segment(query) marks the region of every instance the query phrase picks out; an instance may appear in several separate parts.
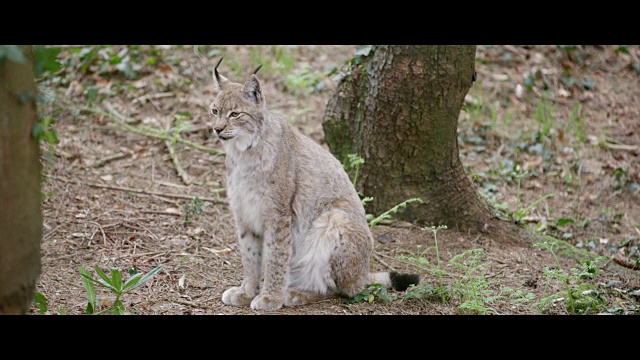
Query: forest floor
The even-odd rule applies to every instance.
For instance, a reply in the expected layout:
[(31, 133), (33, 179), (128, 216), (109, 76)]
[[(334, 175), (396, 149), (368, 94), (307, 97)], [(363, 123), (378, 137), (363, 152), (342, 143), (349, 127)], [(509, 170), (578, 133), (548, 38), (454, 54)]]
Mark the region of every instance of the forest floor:
[[(248, 307), (225, 306), (220, 299), (224, 290), (241, 282), (242, 270), (233, 220), (224, 191), (224, 157), (195, 148), (222, 149), (211, 132), (207, 108), (215, 94), (210, 71), (222, 55), (221, 73), (234, 82), (242, 82), (261, 63), (260, 77), (269, 107), (323, 146), (322, 115), (336, 87), (338, 70), (353, 57), (358, 46), (69, 46), (58, 54), (63, 69), (38, 80), (46, 101), (39, 106), (44, 119), (52, 119), (58, 141), (50, 147), (43, 143), (43, 209), (42, 272), (36, 289), (49, 300), (44, 314), (85, 314), (88, 296), (80, 275), (81, 266), (96, 278), (95, 267), (120, 270), (125, 281), (134, 273), (145, 273), (164, 265), (147, 283), (120, 298), (126, 311), (136, 314), (257, 314)], [(384, 292), (374, 289), (360, 299), (336, 299), (274, 312), (283, 314), (638, 314), (640, 291), (640, 85), (640, 47), (632, 46), (477, 46), (477, 79), (467, 96), (459, 120), (458, 140), (461, 160), (478, 190), (502, 215), (541, 233), (560, 239), (591, 257), (587, 262), (561, 255), (556, 241), (529, 246), (498, 243), (489, 235), (470, 235), (442, 229), (434, 233), (409, 224), (376, 225), (372, 230), (376, 239), (373, 269), (420, 272), (422, 285), (406, 292)], [(113, 305), (115, 295), (96, 283), (97, 311)], [(176, 134), (192, 143), (165, 141)], [(35, 304), (29, 313), (40, 314)]]

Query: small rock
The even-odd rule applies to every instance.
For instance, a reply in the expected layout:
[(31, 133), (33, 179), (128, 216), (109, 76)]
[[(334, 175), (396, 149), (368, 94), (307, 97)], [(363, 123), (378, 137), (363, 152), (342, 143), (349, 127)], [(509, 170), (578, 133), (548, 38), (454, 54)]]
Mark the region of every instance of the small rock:
[(395, 239), (393, 239), (386, 235), (382, 235), (378, 237), (378, 241), (384, 244), (388, 243), (389, 242), (395, 241)]

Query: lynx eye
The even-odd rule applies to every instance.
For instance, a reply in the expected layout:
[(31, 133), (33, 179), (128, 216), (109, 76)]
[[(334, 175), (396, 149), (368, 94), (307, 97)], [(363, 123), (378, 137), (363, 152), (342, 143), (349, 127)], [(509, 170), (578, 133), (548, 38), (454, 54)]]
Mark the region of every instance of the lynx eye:
[(229, 115), (229, 117), (238, 117), (240, 114), (237, 112), (231, 112)]
[(213, 108), (215, 109), (210, 109), (210, 114), (214, 116), (217, 116), (218, 114), (218, 113), (217, 109)]

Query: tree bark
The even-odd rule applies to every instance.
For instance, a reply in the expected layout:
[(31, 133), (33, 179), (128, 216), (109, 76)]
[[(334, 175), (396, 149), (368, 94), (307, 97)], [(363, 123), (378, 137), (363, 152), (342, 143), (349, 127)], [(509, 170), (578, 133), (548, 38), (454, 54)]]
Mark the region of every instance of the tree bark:
[(491, 208), (478, 196), (459, 159), (457, 136), (458, 117), (465, 97), (472, 84), (475, 70), (475, 46), (375, 46), (359, 65), (351, 67), (351, 72), (342, 79), (335, 94), (329, 102), (323, 120), (325, 137), (330, 149), (339, 160), (344, 161), (349, 153), (357, 154), (366, 160), (359, 175), (357, 186), (366, 195), (374, 198), (366, 207), (367, 212), (377, 215), (410, 198), (420, 197), (425, 203), (413, 203), (398, 212), (396, 218), (424, 225), (445, 225), (463, 232), (481, 232), (496, 231), (500, 226)]
[(26, 58), (25, 63), (18, 63), (8, 59), (0, 59), (0, 314), (24, 314), (30, 307), (33, 298), (36, 282), (41, 272), (40, 243), (42, 235), (41, 190), (41, 165), (39, 159), (40, 152), (38, 142), (32, 135), (32, 129), (37, 120), (36, 91), (33, 70), (31, 46), (20, 46)]

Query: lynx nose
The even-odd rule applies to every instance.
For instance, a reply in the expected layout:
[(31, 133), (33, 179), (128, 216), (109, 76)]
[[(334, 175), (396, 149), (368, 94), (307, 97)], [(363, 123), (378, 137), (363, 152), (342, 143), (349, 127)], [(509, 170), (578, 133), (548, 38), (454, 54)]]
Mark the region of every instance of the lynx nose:
[(214, 132), (215, 130), (216, 134), (220, 134), (224, 129), (226, 127), (220, 127), (222, 128), (216, 127), (214, 127)]

